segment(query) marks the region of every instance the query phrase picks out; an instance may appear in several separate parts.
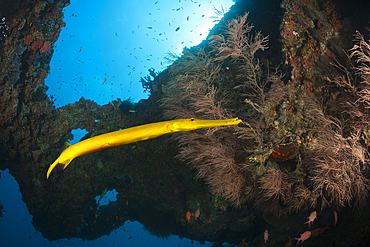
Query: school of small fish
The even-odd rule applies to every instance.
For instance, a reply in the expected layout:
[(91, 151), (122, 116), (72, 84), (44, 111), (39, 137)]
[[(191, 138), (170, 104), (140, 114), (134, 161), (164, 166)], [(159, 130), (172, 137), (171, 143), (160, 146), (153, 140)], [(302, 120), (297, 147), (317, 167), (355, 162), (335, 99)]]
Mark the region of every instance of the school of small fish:
[[(110, 73), (110, 75), (104, 74), (104, 78), (102, 75), (88, 76), (76, 74), (72, 80), (65, 79), (65, 64), (62, 63), (62, 59), (59, 60), (60, 66), (58, 69), (60, 74), (56, 80), (57, 86), (53, 88), (55, 94), (53, 97), (55, 100), (59, 90), (65, 89), (66, 87), (71, 88), (80, 95), (84, 92), (102, 91), (98, 96), (104, 98), (105, 103), (110, 100), (114, 100), (114, 87), (118, 87), (122, 90), (126, 90), (130, 94), (132, 82), (136, 80), (139, 82), (141, 75), (145, 73), (152, 66), (145, 64), (146, 63), (158, 62), (163, 69), (165, 62), (155, 60), (163, 59), (158, 57), (154, 59), (152, 54), (144, 47), (125, 47), (126, 50), (133, 50), (129, 54), (130, 58), (125, 61), (132, 61), (125, 67), (130, 69), (125, 71), (129, 79), (122, 79), (122, 75), (117, 75), (118, 79), (115, 79), (116, 75)], [(133, 35), (138, 36), (145, 35), (152, 38), (157, 43), (173, 41), (173, 35), (183, 34), (187, 32), (195, 34), (195, 31), (200, 30), (198, 25), (189, 30), (187, 22), (195, 21), (197, 17), (204, 17), (209, 16), (199, 11), (208, 11), (206, 5), (200, 3), (192, 0), (188, 1), (175, 1), (170, 9), (161, 0), (153, 1), (153, 10), (147, 13), (149, 20), (148, 25), (143, 26), (132, 23), (135, 27), (128, 31)], [(80, 46), (70, 53), (72, 58), (78, 54), (81, 58), (68, 63), (73, 66), (80, 65), (91, 66), (90, 60), (97, 60), (93, 57), (87, 60), (82, 59), (87, 53), (91, 52), (91, 47)], [(168, 29), (163, 25), (163, 21), (157, 21), (156, 17), (161, 16), (163, 11), (178, 13), (187, 11), (189, 12), (180, 19), (177, 14), (166, 22), (172, 30), (173, 33), (169, 35)], [(112, 32), (115, 39), (127, 39), (127, 34), (120, 30)], [(143, 55), (135, 54), (138, 50), (146, 50), (146, 58), (139, 58)], [(93, 84), (99, 82), (104, 85), (104, 89), (100, 90)], [(68, 16), (71, 18), (85, 18), (74, 13)], [(71, 32), (68, 37), (73, 40), (77, 34)], [(125, 88), (123, 81), (129, 82), (129, 89)], [(138, 62), (144, 63), (139, 67), (132, 66)], [(192, 41), (182, 41), (181, 45), (188, 42), (192, 45)], [(96, 19), (96, 15), (89, 15), (89, 18)], [(189, 3), (193, 6), (191, 13), (189, 10)], [(114, 59), (111, 64), (107, 63), (106, 66), (113, 66)], [(63, 32), (69, 32), (68, 27), (66, 27)], [(112, 91), (112, 95), (108, 94), (106, 90)], [(58, 52), (58, 48), (55, 44), (55, 52)], [(58, 62), (54, 62), (54, 66), (58, 66)], [(197, 35), (201, 36), (204, 34), (198, 32)], [(64, 42), (66, 38), (63, 38), (59, 41)], [(120, 79), (119, 85), (116, 84)]]
[[(286, 242), (285, 247), (289, 247), (293, 246), (293, 240), (297, 240), (296, 246), (297, 245), (313, 237), (316, 237), (320, 235), (330, 228), (330, 224), (328, 224), (328, 225), (324, 227), (320, 227), (313, 230), (312, 231), (308, 230), (299, 235), (301, 236), (297, 238), (291, 238), (289, 235), (288, 240), (288, 242)], [(308, 221), (303, 224), (309, 224), (309, 229), (314, 222), (317, 217), (317, 211), (312, 211), (308, 217), (307, 216)], [(267, 229), (263, 232), (263, 243), (266, 244), (269, 239), (270, 235)], [(338, 220), (338, 215), (336, 211), (334, 209), (333, 213), (334, 219), (333, 226), (336, 227)], [(238, 247), (244, 247), (249, 246), (249, 244), (245, 242), (244, 243), (245, 238), (241, 243), (237, 244)], [(189, 220), (190, 218), (190, 213), (188, 210), (189, 214)]]

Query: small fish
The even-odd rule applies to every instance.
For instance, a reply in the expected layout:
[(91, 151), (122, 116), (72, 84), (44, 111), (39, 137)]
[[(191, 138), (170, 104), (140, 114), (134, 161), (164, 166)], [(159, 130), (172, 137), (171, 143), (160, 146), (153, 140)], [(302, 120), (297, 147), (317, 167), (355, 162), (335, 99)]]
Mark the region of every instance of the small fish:
[(157, 4), (159, 2), (157, 1), (154, 3)]
[(310, 238), (311, 234), (311, 231), (306, 231), (302, 234), (301, 234), (300, 238), (295, 238), (297, 241), (298, 239), (297, 246), (300, 242), (301, 240), (301, 243), (309, 238)]
[(175, 30), (176, 32), (180, 30), (180, 27), (177, 27)]
[(79, 50), (80, 53), (82, 49), (82, 46)]
[(189, 21), (189, 16), (187, 16), (187, 21)]
[(130, 113), (136, 113), (136, 111), (134, 110), (129, 110)]
[(149, 29), (153, 29), (154, 28), (150, 26), (146, 27)]
[(107, 81), (108, 77), (109, 76), (106, 76), (103, 83), (102, 84), (102, 85)]
[(114, 102), (110, 101), (109, 102), (114, 108), (116, 111), (116, 108), (113, 103)]
[(269, 235), (267, 230), (265, 230), (263, 236), (264, 234), (264, 242), (266, 243), (268, 241), (268, 237)]
[(190, 211), (187, 211), (186, 214), (186, 219), (188, 222), (189, 224), (190, 222)]
[(197, 209), (196, 212), (194, 214), (194, 220), (195, 220), (199, 217), (200, 213), (199, 209), (198, 211)]
[(334, 215), (334, 221), (335, 219), (334, 226), (335, 227), (336, 227), (338, 218), (337, 213), (334, 209), (333, 213)]
[(311, 213), (309, 217), (307, 217), (308, 221), (304, 223), (307, 224), (308, 222), (309, 226), (310, 229), (311, 224), (312, 222), (312, 225), (315, 219), (316, 219), (317, 215), (316, 211), (315, 211), (311, 212)]

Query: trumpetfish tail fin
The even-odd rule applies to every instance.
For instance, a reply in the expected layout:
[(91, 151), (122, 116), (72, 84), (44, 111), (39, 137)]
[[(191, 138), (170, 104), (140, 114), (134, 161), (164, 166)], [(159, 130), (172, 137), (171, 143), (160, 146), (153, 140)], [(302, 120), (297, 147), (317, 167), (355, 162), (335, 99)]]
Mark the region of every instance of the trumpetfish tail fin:
[(63, 164), (63, 170), (68, 166), (73, 159), (73, 158), (70, 159), (62, 163), (59, 162), (59, 159), (58, 159), (52, 164), (50, 166), (47, 172), (47, 179), (49, 178), (50, 174), (55, 167), (60, 164)]

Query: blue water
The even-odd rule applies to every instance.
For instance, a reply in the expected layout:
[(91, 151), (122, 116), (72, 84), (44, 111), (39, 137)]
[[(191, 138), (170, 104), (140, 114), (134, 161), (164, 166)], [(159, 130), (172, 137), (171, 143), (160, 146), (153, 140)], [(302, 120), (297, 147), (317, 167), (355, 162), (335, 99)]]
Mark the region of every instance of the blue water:
[(88, 0), (72, 1), (71, 5), (65, 8), (65, 17), (66, 27), (63, 28), (58, 40), (55, 44), (55, 50), (51, 63), (51, 69), (49, 75), (46, 79), (46, 85), (50, 87), (47, 93), (56, 99), (55, 104), (58, 107), (78, 101), (82, 96), (86, 99), (91, 99), (100, 104), (106, 104), (117, 98), (125, 99), (130, 98), (135, 102), (148, 97), (139, 81), (141, 77), (148, 75), (148, 69), (153, 68), (158, 72), (164, 70), (170, 63), (165, 58), (168, 52), (180, 55), (184, 47), (190, 47), (198, 44), (207, 37), (209, 31), (215, 24), (210, 17), (215, 16), (213, 6), (218, 9), (231, 7), (232, 0), (203, 1), (167, 0), (116, 1), (118, 0), (96, 1), (92, 4)]
[[(180, 239), (175, 236), (171, 236), (167, 239), (163, 240), (151, 235), (143, 229), (143, 226), (137, 222), (126, 221), (124, 225), (113, 231), (110, 235), (102, 237), (93, 241), (84, 241), (80, 239), (63, 239), (51, 242), (44, 238), (40, 232), (36, 231), (32, 224), (32, 217), (28, 212), (26, 205), (22, 200), (22, 196), (19, 191), (19, 187), (13, 176), (9, 175), (7, 168), (5, 171), (1, 171), (0, 187), (5, 189), (0, 189), (0, 202), (2, 202), (4, 207), (3, 217), (0, 217), (0, 232), (1, 246), (6, 247), (16, 247), (20, 246), (35, 247), (46, 246), (55, 247), (59, 246), (61, 247), (74, 245), (79, 246), (99, 247), (104, 246), (194, 246), (201, 245), (197, 242), (191, 243), (192, 241), (188, 239)], [(105, 201), (101, 202), (104, 204), (110, 201), (109, 197), (114, 195), (114, 193), (107, 193)], [(204, 246), (211, 246), (211, 242), (207, 242)]]
[[(210, 17), (214, 16), (213, 5), (218, 9), (228, 8), (234, 3), (230, 0), (195, 1), (177, 0), (158, 0), (123, 1), (113, 0), (101, 1), (71, 0), (71, 5), (65, 8), (64, 15), (66, 24), (54, 46), (54, 54), (50, 64), (51, 68), (45, 83), (49, 88), (47, 94), (55, 100), (54, 105), (58, 107), (78, 101), (82, 97), (93, 100), (99, 104), (108, 104), (110, 100), (121, 99), (130, 99), (135, 102), (148, 97), (148, 93), (144, 93), (140, 82), (140, 78), (148, 75), (148, 69), (153, 68), (158, 72), (164, 70), (170, 63), (164, 58), (168, 52), (180, 55), (184, 47), (190, 47), (198, 44), (207, 36), (210, 29), (215, 24)], [(36, 246), (187, 246), (197, 246), (201, 243), (172, 236), (164, 240), (151, 236), (139, 222), (127, 222), (108, 236), (104, 236), (94, 241), (84, 241), (80, 239), (63, 239), (51, 242), (43, 238), (40, 232), (36, 231), (32, 224), (32, 217), (29, 213), (20, 193), (18, 184), (12, 176), (6, 170), (1, 172), (0, 187), (5, 189), (0, 189), (0, 200), (4, 207), (4, 217), (0, 217), (0, 246)], [(101, 203), (108, 203), (115, 198), (115, 192), (108, 192)], [(71, 143), (75, 143), (84, 135), (83, 130), (73, 131), (74, 139)], [(205, 247), (213, 244), (206, 242)]]

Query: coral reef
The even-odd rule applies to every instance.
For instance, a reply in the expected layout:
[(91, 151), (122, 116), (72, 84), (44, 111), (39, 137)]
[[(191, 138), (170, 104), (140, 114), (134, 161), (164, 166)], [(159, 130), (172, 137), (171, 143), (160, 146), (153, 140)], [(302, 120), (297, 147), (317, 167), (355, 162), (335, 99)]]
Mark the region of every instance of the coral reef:
[[(281, 25), (281, 33), (283, 40), (283, 51), (286, 58), (285, 69), (291, 72), (285, 78), (279, 70), (271, 71), (269, 62), (257, 52), (268, 48), (267, 39), (259, 32), (251, 34), (252, 27), (247, 21), (247, 15), (231, 20), (222, 34), (209, 36), (209, 48), (187, 50), (169, 69), (173, 79), (164, 84), (164, 98), (162, 102), (166, 115), (170, 118), (195, 116), (200, 115), (204, 118), (228, 118), (232, 113), (242, 118), (246, 126), (237, 128), (236, 135), (230, 128), (183, 134), (179, 139), (181, 144), (180, 157), (196, 165), (198, 169), (198, 176), (204, 178), (215, 195), (224, 197), (232, 204), (239, 206), (249, 201), (265, 212), (278, 216), (297, 210), (318, 207), (323, 209), (327, 206), (341, 208), (354, 202), (364, 206), (368, 198), (370, 182), (367, 172), (368, 152), (363, 140), (367, 133), (368, 124), (367, 114), (352, 102), (368, 102), (367, 88), (358, 84), (352, 62), (343, 51), (350, 45), (339, 37), (347, 33), (342, 27), (332, 2), (306, 1), (283, 1), (282, 6), (287, 10)], [(358, 61), (363, 63), (359, 70), (367, 85), (368, 44), (362, 40), (353, 49), (353, 56), (358, 55)], [(362, 116), (361, 121), (352, 116)], [(357, 109), (349, 109), (348, 104)]]
[[(54, 45), (63, 26), (63, 8), (69, 5), (69, 0), (47, 1), (17, 1), (19, 9), (3, 8), (6, 15), (0, 22), (0, 69), (0, 144), (1, 169), (7, 168), (17, 181), (36, 228), (49, 240), (77, 237), (85, 239), (95, 239), (118, 228), (127, 220), (138, 220), (144, 223), (148, 231), (159, 237), (175, 234), (197, 240), (236, 244), (243, 240), (257, 246), (261, 241), (260, 235), (268, 228), (271, 237), (266, 245), (281, 246), (289, 237), (305, 230), (292, 215), (303, 221), (308, 215), (302, 210), (315, 208), (319, 216), (315, 224), (328, 225), (335, 209), (340, 213), (340, 219), (351, 221), (352, 225), (337, 229), (341, 234), (328, 237), (328, 242), (342, 243), (353, 237), (347, 227), (359, 233), (352, 245), (359, 246), (366, 237), (365, 219), (370, 219), (368, 214), (355, 211), (347, 206), (353, 204), (367, 207), (369, 186), (368, 167), (368, 148), (370, 141), (369, 98), (369, 42), (358, 33), (353, 45), (350, 35), (354, 32), (349, 21), (345, 21), (342, 1), (296, 0), (284, 0), (281, 5), (284, 10), (283, 19), (275, 18), (272, 22), (269, 15), (278, 16), (283, 12), (276, 1), (239, 1), (220, 21), (201, 45), (188, 49), (166, 70), (158, 74), (151, 70), (142, 81), (145, 90), (150, 90), (150, 97), (135, 104), (128, 99), (112, 101), (117, 110), (108, 105), (101, 106), (82, 97), (78, 102), (56, 109), (47, 95), (44, 80), (47, 76)], [(72, 138), (71, 130), (81, 128), (89, 131), (84, 138), (123, 128), (173, 118), (223, 119), (236, 116), (241, 117), (246, 124), (235, 128), (221, 127), (168, 136), (80, 157), (64, 172), (54, 172), (48, 181), (45, 176), (49, 164), (57, 158), (66, 140)], [(117, 189), (117, 202), (98, 208), (94, 198), (106, 189)], [(165, 221), (159, 223), (157, 214), (167, 217)], [(319, 237), (305, 241), (315, 243), (321, 241)], [(198, 209), (201, 214), (196, 221), (193, 216)], [(280, 30), (270, 23), (281, 22)], [(186, 212), (191, 214), (191, 220), (186, 221)], [(281, 67), (273, 67), (283, 58)], [(362, 7), (352, 7), (354, 13)], [(247, 21), (254, 21), (255, 28)]]
[[(61, 30), (64, 26), (62, 10), (70, 1), (33, 1), (20, 3), (18, 11), (10, 12), (2, 26), (9, 26), (9, 36), (4, 36), (4, 46), (1, 46), (1, 70), (0, 85), (1, 169), (8, 168), (19, 184), (21, 192), (30, 212), (33, 216), (33, 224), (47, 239), (52, 240), (68, 237), (79, 237), (85, 239), (95, 239), (119, 227), (127, 220), (139, 220), (146, 224), (150, 232), (161, 235), (169, 234), (168, 229), (156, 229), (162, 225), (152, 225), (150, 215), (142, 216), (141, 212), (150, 206), (151, 210), (158, 212), (171, 212), (169, 221), (176, 225), (170, 233), (202, 241), (211, 239), (215, 241), (232, 241), (236, 233), (225, 229), (229, 223), (235, 221), (233, 229), (242, 229), (253, 224), (252, 219), (243, 223), (242, 218), (250, 219), (255, 212), (228, 208), (225, 200), (217, 199), (215, 205), (228, 212), (226, 217), (217, 211), (212, 211), (214, 198), (207, 194), (208, 190), (201, 180), (195, 180), (191, 165), (182, 165), (173, 158), (177, 153), (176, 142), (167, 137), (128, 146), (115, 150), (109, 150), (77, 159), (67, 172), (55, 172), (48, 181), (44, 176), (49, 165), (60, 153), (66, 140), (72, 138), (71, 130), (79, 128), (85, 129), (89, 132), (84, 138), (122, 128), (163, 120), (162, 111), (156, 103), (161, 97), (160, 87), (155, 85), (167, 78), (166, 72), (156, 76), (154, 85), (145, 84), (151, 91), (151, 97), (134, 105), (129, 99), (113, 101), (117, 109), (113, 109), (110, 105), (100, 106), (91, 101), (81, 98), (78, 102), (56, 109), (46, 94), (47, 87), (43, 83), (47, 76), (54, 43), (57, 39)], [(98, 208), (93, 198), (106, 188), (118, 190), (117, 202)], [(186, 225), (184, 212), (195, 207), (202, 211), (202, 217), (191, 225)], [(203, 220), (212, 226), (199, 232), (203, 225)], [(236, 218), (232, 217), (232, 213), (240, 215)], [(135, 115), (128, 111), (134, 109)], [(146, 157), (145, 163), (141, 157)]]

